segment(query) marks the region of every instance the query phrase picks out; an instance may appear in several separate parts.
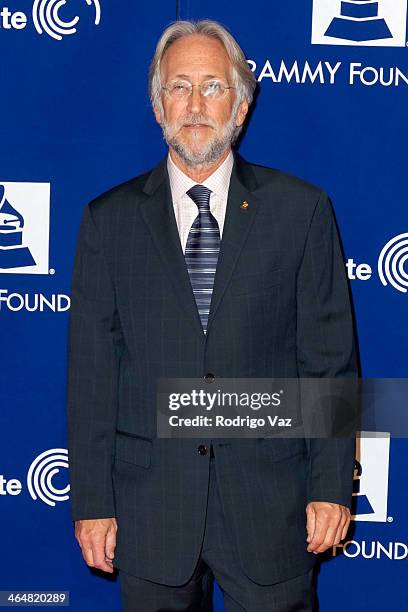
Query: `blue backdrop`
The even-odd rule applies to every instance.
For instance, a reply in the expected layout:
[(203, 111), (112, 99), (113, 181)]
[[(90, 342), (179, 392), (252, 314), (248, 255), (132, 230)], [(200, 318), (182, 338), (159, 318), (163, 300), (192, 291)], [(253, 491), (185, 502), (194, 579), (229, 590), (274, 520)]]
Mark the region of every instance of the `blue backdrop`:
[[(406, 377), (408, 255), (406, 176), (408, 58), (407, 27), (407, 0), (382, 0), (365, 4), (332, 0), (221, 3), (210, 0), (135, 2), (128, 0), (69, 0), (56, 11), (52, 0), (11, 0), (0, 8), (0, 42), (2, 55), (0, 217), (0, 318), (1, 322), (0, 503), (3, 551), (0, 590), (69, 590), (71, 610), (120, 611), (118, 580), (89, 569), (83, 561), (69, 517), (65, 408), (66, 386), (66, 341), (71, 269), (80, 218), (84, 205), (99, 193), (152, 167), (166, 153), (160, 130), (154, 120), (147, 93), (147, 70), (159, 34), (174, 18), (214, 18), (228, 27), (240, 42), (259, 81), (259, 92), (239, 152), (250, 161), (276, 167), (321, 186), (332, 198), (343, 242), (354, 302), (364, 377)], [(317, 582), (321, 611), (404, 609), (408, 538), (405, 439), (363, 439), (359, 445), (355, 490), (356, 517), (345, 546), (326, 553)], [(223, 610), (219, 590), (215, 594), (217, 610)], [(16, 228), (10, 239), (10, 223)]]

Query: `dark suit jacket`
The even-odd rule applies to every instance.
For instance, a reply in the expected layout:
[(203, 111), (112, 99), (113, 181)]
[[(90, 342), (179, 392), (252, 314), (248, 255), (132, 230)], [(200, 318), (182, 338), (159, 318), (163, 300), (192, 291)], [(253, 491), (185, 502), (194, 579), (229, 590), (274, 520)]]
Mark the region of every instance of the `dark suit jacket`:
[[(207, 334), (203, 334), (184, 259), (174, 215), (165, 158), (153, 171), (121, 184), (92, 201), (84, 210), (74, 267), (69, 339), (68, 422), (72, 515), (73, 520), (116, 516), (118, 527), (115, 566), (140, 577), (177, 586), (189, 580), (198, 557), (204, 529), (210, 456), (197, 453), (197, 445), (207, 441), (158, 439), (156, 433), (156, 382), (159, 377), (201, 377), (210, 371), (216, 377), (348, 377), (356, 375), (356, 359), (347, 281), (331, 206), (326, 194), (312, 185), (277, 170), (250, 164), (235, 155)], [(324, 500), (350, 506), (355, 445), (353, 440), (260, 439), (215, 441), (216, 462), (224, 509), (234, 537), (244, 572), (258, 584), (272, 584), (306, 572), (313, 564), (316, 556), (306, 551), (305, 508), (310, 500)], [(245, 199), (250, 204), (246, 211), (239, 206)]]

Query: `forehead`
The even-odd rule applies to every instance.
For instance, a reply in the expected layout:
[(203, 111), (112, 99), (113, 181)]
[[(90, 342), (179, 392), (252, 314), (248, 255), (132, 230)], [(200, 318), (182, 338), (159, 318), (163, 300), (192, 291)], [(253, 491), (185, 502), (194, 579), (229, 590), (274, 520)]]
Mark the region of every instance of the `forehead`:
[(222, 43), (216, 39), (208, 36), (197, 34), (193, 34), (181, 38), (175, 41), (164, 54), (161, 64), (162, 73), (165, 79), (181, 75), (188, 76), (214, 76), (229, 77), (231, 73), (232, 64)]

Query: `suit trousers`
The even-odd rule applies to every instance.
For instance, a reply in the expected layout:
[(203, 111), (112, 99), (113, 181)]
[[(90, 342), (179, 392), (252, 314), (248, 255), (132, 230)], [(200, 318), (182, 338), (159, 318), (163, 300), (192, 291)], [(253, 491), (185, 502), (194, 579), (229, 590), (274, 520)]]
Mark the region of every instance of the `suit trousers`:
[(200, 556), (193, 575), (186, 584), (179, 586), (168, 586), (141, 579), (119, 569), (119, 577), (123, 612), (213, 612), (213, 587), (215, 579), (220, 587), (227, 612), (295, 612), (310, 612), (314, 610), (315, 593), (313, 583), (313, 570), (289, 580), (268, 586), (257, 584), (247, 577), (240, 566), (238, 554), (228, 525), (225, 519), (217, 479), (216, 459), (211, 445), (208, 501), (204, 536)]

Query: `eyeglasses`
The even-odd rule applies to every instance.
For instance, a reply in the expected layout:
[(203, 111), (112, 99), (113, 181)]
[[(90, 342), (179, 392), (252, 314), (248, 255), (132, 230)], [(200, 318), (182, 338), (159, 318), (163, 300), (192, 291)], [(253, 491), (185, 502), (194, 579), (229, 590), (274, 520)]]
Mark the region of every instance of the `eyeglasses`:
[(236, 89), (232, 86), (227, 86), (218, 80), (209, 80), (197, 85), (193, 85), (189, 82), (184, 80), (180, 80), (169, 83), (161, 88), (166, 91), (166, 92), (169, 97), (176, 99), (187, 99), (192, 93), (193, 87), (198, 87), (202, 96), (210, 100), (219, 99), (225, 96), (226, 92), (230, 89)]

